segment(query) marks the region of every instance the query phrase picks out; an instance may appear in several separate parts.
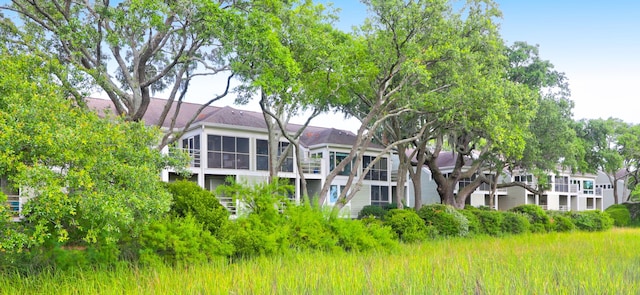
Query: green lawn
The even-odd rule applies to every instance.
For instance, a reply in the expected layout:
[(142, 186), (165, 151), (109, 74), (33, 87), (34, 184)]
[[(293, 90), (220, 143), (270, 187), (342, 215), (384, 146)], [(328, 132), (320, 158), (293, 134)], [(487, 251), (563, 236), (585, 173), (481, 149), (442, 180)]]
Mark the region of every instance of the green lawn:
[(302, 253), (288, 256), (259, 258), (231, 263), (223, 262), (177, 268), (161, 267), (141, 269), (123, 266), (110, 271), (80, 271), (51, 274), (43, 274), (22, 279), (5, 275), (0, 278), (0, 293), (5, 294), (640, 294), (640, 229), (615, 229), (607, 232), (531, 235), (497, 238), (455, 239), (431, 242), (418, 245), (404, 245), (395, 253), (336, 253)]

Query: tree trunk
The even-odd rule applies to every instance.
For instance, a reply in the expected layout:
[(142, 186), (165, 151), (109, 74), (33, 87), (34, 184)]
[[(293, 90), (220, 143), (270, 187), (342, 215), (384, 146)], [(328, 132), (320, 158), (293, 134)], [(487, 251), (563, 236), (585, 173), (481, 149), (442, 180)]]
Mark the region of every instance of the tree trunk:
[(406, 149), (405, 149), (404, 145), (399, 145), (397, 151), (398, 149), (399, 164), (397, 174), (397, 187), (396, 191), (397, 201), (397, 209), (401, 209), (405, 208), (403, 202), (405, 194), (405, 184), (407, 177), (407, 171), (410, 165), (409, 161), (407, 161), (407, 157), (405, 153)]

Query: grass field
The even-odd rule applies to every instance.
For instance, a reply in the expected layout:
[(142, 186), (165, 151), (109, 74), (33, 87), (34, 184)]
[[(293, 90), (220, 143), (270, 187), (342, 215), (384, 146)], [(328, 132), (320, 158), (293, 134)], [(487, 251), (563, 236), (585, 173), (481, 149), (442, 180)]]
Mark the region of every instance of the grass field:
[(530, 235), (495, 238), (456, 239), (437, 241), (416, 245), (404, 245), (394, 253), (301, 253), (280, 257), (266, 257), (234, 262), (222, 262), (173, 268), (169, 267), (139, 268), (122, 266), (108, 271), (69, 271), (62, 273), (48, 273), (22, 278), (5, 274), (0, 279), (0, 294), (640, 294), (640, 229), (615, 229), (608, 232)]

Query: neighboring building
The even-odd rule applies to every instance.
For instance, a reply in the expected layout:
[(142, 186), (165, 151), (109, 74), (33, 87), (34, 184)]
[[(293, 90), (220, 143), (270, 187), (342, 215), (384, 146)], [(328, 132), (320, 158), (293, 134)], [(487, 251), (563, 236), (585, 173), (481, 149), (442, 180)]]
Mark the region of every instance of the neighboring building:
[[(604, 189), (596, 184), (596, 175), (588, 174), (572, 174), (568, 172), (560, 172), (556, 174), (552, 173), (547, 176), (547, 182), (551, 188), (538, 197), (521, 186), (498, 189), (494, 195), (493, 208), (499, 210), (508, 210), (519, 205), (530, 204), (538, 205), (545, 210), (568, 211), (601, 210), (606, 209), (603, 193)], [(440, 198), (437, 192), (437, 186), (428, 167), (422, 166), (422, 190), (421, 195), (423, 204), (429, 204), (440, 203)], [(482, 184), (466, 199), (466, 204), (477, 207), (482, 206), (491, 206), (491, 187), (487, 184)], [(537, 188), (538, 180), (532, 174), (512, 174), (504, 173), (498, 176), (498, 183), (521, 182)], [(437, 158), (437, 164), (443, 174), (451, 173), (455, 166), (455, 155), (451, 152), (442, 152)], [(454, 195), (463, 187), (472, 183), (477, 176), (459, 180), (454, 190)], [(463, 171), (467, 170), (472, 162), (467, 159)], [(494, 178), (495, 173), (485, 172), (485, 177)], [(409, 185), (409, 195), (414, 197), (413, 186)], [(408, 204), (411, 208), (415, 204), (413, 197), (411, 197)]]
[[(524, 188), (520, 187), (512, 187), (508, 188), (508, 197), (501, 200), (498, 207), (499, 210), (507, 210), (514, 207), (525, 204), (534, 204), (539, 206), (546, 210), (567, 211), (603, 210), (603, 198), (602, 189), (595, 187), (596, 175), (588, 174), (582, 174), (578, 175), (567, 172), (559, 172), (557, 173), (550, 173), (547, 177), (547, 182), (550, 188), (539, 196), (533, 194)], [(525, 183), (537, 188), (538, 180), (534, 175), (523, 173), (520, 174), (516, 173), (513, 176), (513, 181)]]
[[(614, 204), (615, 203), (613, 191), (613, 185), (610, 181), (606, 173), (599, 171), (596, 180), (596, 188), (601, 189), (603, 193), (603, 208), (605, 209)], [(617, 185), (618, 198), (619, 204), (625, 201), (629, 195), (631, 193), (627, 187), (628, 181), (628, 173), (626, 169), (622, 169), (616, 173)]]
[[(441, 202), (439, 194), (437, 192), (437, 185), (429, 168), (426, 165), (422, 167), (422, 175), (421, 196), (423, 204), (432, 204)], [(491, 186), (483, 182), (466, 200), (466, 204), (477, 207), (482, 206), (490, 206), (491, 202)], [(441, 152), (437, 158), (437, 164), (443, 174), (447, 175), (451, 173), (455, 167), (456, 160), (454, 152)], [(459, 180), (454, 190), (454, 194), (457, 194), (460, 189), (470, 184), (476, 179), (477, 175)], [(507, 196), (507, 189), (497, 189), (494, 196), (494, 208), (499, 205), (500, 200)], [(494, 172), (483, 172), (487, 178), (492, 179), (496, 176)], [(462, 170), (467, 171), (471, 164), (471, 160), (467, 160)], [(414, 196), (414, 189), (411, 184), (408, 191), (410, 196)], [(416, 204), (412, 197), (408, 205), (412, 207)], [(502, 181), (499, 177), (498, 182)]]
[[(216, 107), (210, 106), (203, 109), (181, 138), (176, 143), (176, 147), (183, 149), (191, 155), (192, 160), (188, 169), (192, 172), (192, 180), (208, 190), (214, 190), (219, 185), (224, 184), (227, 176), (241, 182), (253, 183), (266, 181), (269, 175), (268, 168), (269, 163), (268, 134), (262, 113), (234, 109), (230, 107)], [(295, 158), (300, 156), (309, 195), (313, 197), (318, 195), (329, 173), (351, 150), (356, 137), (352, 132), (338, 129), (307, 126), (300, 139), (303, 151), (298, 154), (291, 153), (279, 169), (279, 178), (288, 180), (295, 188), (295, 193), (289, 197), (299, 203), (301, 185)], [(362, 175), (362, 168), (348, 165), (332, 182), (327, 198), (327, 205), (334, 205), (337, 197), (346, 184), (348, 176), (352, 169), (358, 169), (358, 177), (365, 177), (361, 188), (343, 210), (344, 215), (355, 217), (365, 205), (381, 205), (390, 203), (396, 190), (396, 179), (392, 177), (391, 164), (392, 153), (388, 153), (366, 175)], [(176, 121), (175, 128), (182, 129), (201, 105), (190, 103), (183, 103)], [(157, 124), (158, 118), (166, 101), (153, 98), (143, 120), (149, 124)], [(383, 147), (371, 145), (362, 157), (364, 167), (383, 151)], [(111, 105), (111, 101), (98, 99), (88, 99), (88, 105), (94, 109), (103, 110)], [(229, 198), (221, 198), (221, 202), (235, 215), (241, 204)], [(163, 171), (164, 181), (172, 181), (181, 177), (172, 171)], [(284, 152), (289, 143), (284, 138), (279, 142), (280, 152)], [(289, 128), (296, 130), (302, 126), (291, 124)], [(166, 121), (162, 126), (169, 127)]]

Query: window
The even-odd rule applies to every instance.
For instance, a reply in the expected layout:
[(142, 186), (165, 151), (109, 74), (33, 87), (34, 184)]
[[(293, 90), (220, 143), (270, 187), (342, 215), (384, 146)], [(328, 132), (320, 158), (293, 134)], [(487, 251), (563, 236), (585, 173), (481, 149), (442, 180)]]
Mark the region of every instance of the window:
[(345, 186), (330, 185), (329, 199), (329, 203), (332, 204), (336, 203), (342, 191), (344, 191), (345, 187)]
[(523, 175), (521, 176), (515, 176), (514, 179), (515, 182), (530, 183), (534, 182), (533, 181), (533, 176), (531, 175)]
[(585, 194), (589, 194), (593, 195), (594, 194), (594, 190), (593, 181), (589, 180), (584, 180), (583, 183), (583, 193)]
[[(256, 156), (257, 170), (265, 171), (269, 169), (269, 144), (267, 140), (256, 139)], [(293, 172), (293, 154), (290, 150), (286, 157), (279, 170), (279, 171), (284, 172)], [(281, 156), (286, 150), (289, 145), (289, 142), (279, 142), (278, 151), (278, 156)]]
[(375, 186), (371, 186), (371, 205), (379, 206), (383, 206), (387, 204), (389, 204), (389, 187), (387, 186), (377, 186), (373, 185)]
[[(482, 182), (479, 188), (479, 190), (486, 191), (492, 191), (491, 184)], [(485, 174), (485, 177), (492, 183), (493, 183), (495, 179), (495, 175), (491, 174)], [(488, 204), (487, 202), (486, 204)]]
[(558, 192), (569, 192), (569, 180), (567, 176), (555, 176), (555, 191)]
[[(348, 157), (348, 153), (335, 152), (331, 152), (329, 153), (330, 167), (330, 171), (333, 171), (340, 163), (341, 162)], [(353, 163), (348, 163), (343, 170), (342, 170), (337, 174), (340, 175), (345, 175), (347, 176), (351, 174), (352, 166)]]
[(464, 178), (460, 179), (458, 183), (459, 189), (459, 190), (469, 185), (474, 182), (477, 176), (475, 174), (470, 178)]
[(208, 160), (208, 168), (215, 168), (236, 169), (249, 170), (249, 139), (247, 138), (225, 136), (213, 135), (208, 135), (207, 138)]
[(183, 139), (182, 142), (182, 147), (189, 155), (191, 159), (191, 166), (194, 167), (200, 167), (200, 135), (196, 135), (191, 137)]
[[(383, 157), (375, 164), (373, 166), (365, 176), (365, 179), (370, 180), (379, 180), (386, 181), (388, 172), (387, 165), (387, 158)], [(375, 156), (363, 156), (363, 170), (371, 164), (376, 158)]]

